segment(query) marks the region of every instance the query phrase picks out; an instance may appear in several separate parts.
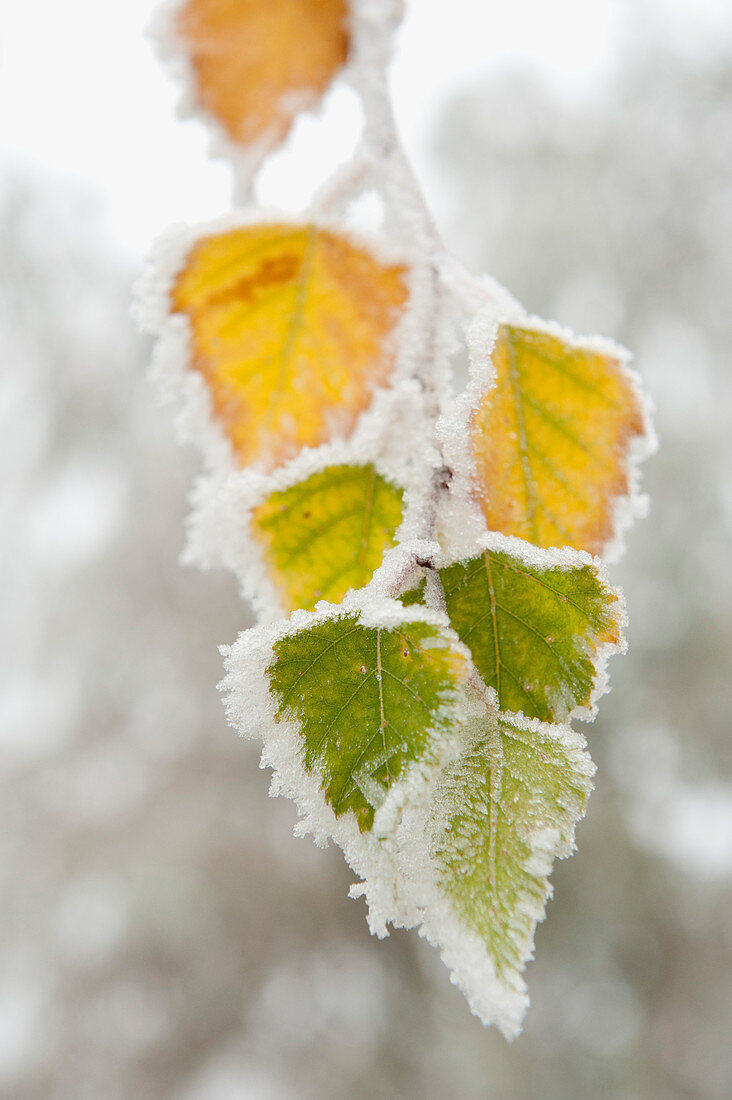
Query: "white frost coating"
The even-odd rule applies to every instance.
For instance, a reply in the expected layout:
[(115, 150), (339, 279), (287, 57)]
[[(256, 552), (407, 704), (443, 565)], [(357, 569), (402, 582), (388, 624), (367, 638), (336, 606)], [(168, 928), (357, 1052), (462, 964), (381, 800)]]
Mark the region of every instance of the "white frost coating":
[[(405, 608), (396, 601), (362, 592), (349, 594), (340, 606), (322, 602), (315, 612), (296, 611), (289, 620), (245, 630), (231, 647), (221, 647), (227, 675), (218, 687), (224, 692), (228, 719), (242, 736), (264, 742), (260, 766), (273, 768), (270, 794), (291, 797), (301, 818), (296, 828), (296, 835), (312, 834), (317, 845), (325, 846), (331, 838), (340, 846), (351, 867), (364, 881), (350, 892), (354, 897), (364, 893), (369, 907), (369, 928), (380, 937), (387, 935), (387, 921), (398, 927), (412, 927), (416, 919), (399, 890), (396, 875), (395, 825), (405, 806), (428, 782), (429, 770), (416, 761), (399, 782), (394, 784), (376, 813), (372, 830), (362, 834), (353, 814), (347, 813), (337, 817), (325, 799), (319, 774), (307, 772), (302, 761), (302, 745), (296, 721), (285, 719), (276, 722), (277, 704), (268, 686), (267, 669), (274, 659), (274, 646), (280, 639), (345, 615), (358, 615), (363, 627), (390, 629), (412, 622), (427, 623), (442, 632), (444, 643), (467, 663), (467, 652), (440, 614), (423, 607)], [(462, 704), (456, 701), (453, 707), (455, 723), (464, 721)]]
[(493, 1024), (498, 1027), (506, 1039), (512, 1040), (520, 1034), (522, 1022), (529, 1005), (526, 983), (522, 978), (516, 976), (512, 987), (500, 981), (482, 940), (473, 932), (462, 925), (455, 915), (449, 903), (441, 896), (435, 896), (425, 907), (425, 918), (420, 927), (420, 935), (440, 950), (440, 955), (450, 974), (450, 979), (464, 994), (471, 1010), (486, 1026)]
[(423, 574), (422, 568), (417, 564), (419, 560), (430, 561), (435, 560), (440, 551), (438, 542), (424, 539), (402, 539), (396, 547), (386, 553), (381, 566), (375, 573), (368, 589), (375, 594), (386, 596), (397, 596), (416, 587)]
[(657, 440), (652, 422), (652, 406), (638, 375), (630, 366), (631, 356), (627, 349), (606, 338), (597, 336), (577, 337), (567, 328), (525, 313), (518, 303), (503, 300), (500, 286), (493, 292), (495, 299), (475, 314), (468, 328), (467, 339), (470, 362), (469, 384), (464, 392), (442, 406), (444, 410), (436, 428), (446, 462), (455, 474), (449, 501), (443, 501), (440, 514), (441, 526), (447, 533), (450, 549), (457, 553), (468, 548), (475, 534), (486, 530), (486, 522), (473, 487), (476, 483), (477, 475), (470, 437), (471, 420), (483, 400), (495, 386), (496, 376), (492, 356), (500, 323), (507, 323), (543, 333), (561, 340), (572, 348), (583, 349), (615, 359), (639, 406), (643, 425), (641, 434), (630, 437), (624, 462), (629, 488), (628, 494), (614, 497), (611, 505), (612, 519), (610, 536), (603, 548), (601, 557), (610, 564), (623, 555), (625, 533), (635, 520), (647, 515), (648, 499), (640, 490), (640, 464), (657, 450)]
[[(471, 705), (462, 735), (451, 742), (453, 756), (443, 758), (442, 768), (435, 770), (421, 799), (412, 801), (404, 809), (398, 831), (398, 868), (401, 892), (408, 900), (408, 910), (419, 914), (420, 934), (439, 949), (453, 981), (465, 995), (472, 1011), (485, 1024), (495, 1024), (509, 1041), (518, 1035), (529, 1001), (522, 973), (525, 965), (533, 956), (533, 930), (527, 938), (510, 935), (520, 953), (521, 967), (500, 977), (484, 941), (462, 921), (451, 900), (441, 887), (432, 848), (435, 837), (445, 826), (451, 807), (440, 799), (440, 786), (445, 768), (473, 749), (480, 737), (474, 730), (486, 722), (485, 707)], [(579, 789), (589, 794), (595, 767), (586, 751), (584, 738), (568, 726), (550, 725), (534, 720), (512, 718), (502, 715), (502, 722), (528, 734), (534, 733), (558, 743), (574, 771)], [(566, 821), (564, 834), (556, 827), (542, 827), (524, 835), (531, 845), (531, 853), (523, 869), (529, 873), (548, 876), (555, 858), (566, 858), (574, 850), (574, 828), (582, 813)], [(529, 918), (533, 927), (545, 917), (545, 905), (526, 892), (518, 896), (517, 911)], [(552, 896), (548, 881), (545, 885), (545, 900)], [(497, 723), (497, 715), (489, 713), (488, 722)]]
[[(467, 554), (443, 550), (436, 564), (441, 569), (467, 558), (472, 558), (485, 551), (508, 554), (517, 559), (526, 566), (544, 571), (553, 568), (568, 571), (589, 565), (602, 584), (609, 587), (607, 568), (602, 560), (585, 551), (568, 547), (556, 548), (541, 548), (519, 537), (484, 531), (479, 538), (472, 542)], [(616, 596), (621, 597), (617, 590), (611, 589)]]
[(461, 315), (464, 327), (470, 332), (475, 322), (477, 337), (479, 327), (491, 332), (499, 322), (520, 323), (526, 314), (520, 302), (501, 284), (490, 275), (473, 275), (450, 253), (444, 252), (439, 261), (441, 282), (454, 298)]
[(584, 721), (593, 721), (596, 716), (598, 700), (611, 689), (607, 667), (610, 657), (627, 652), (627, 643), (624, 631), (627, 626), (627, 615), (625, 599), (621, 588), (611, 585), (606, 565), (603, 560), (588, 553), (570, 548), (540, 548), (522, 539), (490, 531), (475, 538), (467, 552), (459, 553), (443, 553), (436, 558), (434, 564), (441, 569), (456, 563), (474, 558), (484, 551), (508, 554), (532, 569), (544, 571), (559, 569), (567, 572), (587, 565), (613, 602), (613, 618), (617, 628), (618, 642), (609, 641), (599, 644), (593, 652), (584, 639), (578, 638), (574, 641), (593, 663), (593, 686), (587, 706), (576, 706), (568, 711), (567, 720), (574, 718)]

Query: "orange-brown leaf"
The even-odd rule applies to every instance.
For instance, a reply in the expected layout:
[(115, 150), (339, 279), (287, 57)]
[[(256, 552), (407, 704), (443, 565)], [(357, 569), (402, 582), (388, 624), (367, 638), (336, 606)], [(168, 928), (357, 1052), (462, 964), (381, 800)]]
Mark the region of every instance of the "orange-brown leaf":
[(494, 387), (484, 395), (471, 420), (470, 431), (477, 471), (477, 494), (490, 530), (517, 536), (543, 547), (567, 545), (599, 554), (613, 535), (615, 501), (629, 492), (628, 451), (633, 437), (643, 434), (644, 420), (638, 397), (618, 357), (590, 346), (575, 345), (541, 330), (501, 324), (492, 357), (496, 378)]
[(304, 446), (317, 446), (336, 435), (347, 437), (361, 412), (370, 404), (375, 388), (387, 384), (393, 363), (388, 339), (408, 294), (402, 266), (385, 266), (369, 253), (334, 233), (311, 226), (268, 224), (241, 228), (201, 239), (193, 248), (172, 290), (172, 308), (187, 314), (192, 326), (193, 366), (201, 372), (209, 385), (215, 415), (228, 436), (241, 465), (257, 463), (270, 470), (291, 458)]
[(285, 137), (297, 112), (316, 103), (348, 56), (349, 38), (346, 26), (347, 0), (187, 0), (178, 15), (177, 30), (186, 47), (193, 67), (198, 102), (213, 115), (235, 142), (246, 145), (260, 140), (271, 146)]

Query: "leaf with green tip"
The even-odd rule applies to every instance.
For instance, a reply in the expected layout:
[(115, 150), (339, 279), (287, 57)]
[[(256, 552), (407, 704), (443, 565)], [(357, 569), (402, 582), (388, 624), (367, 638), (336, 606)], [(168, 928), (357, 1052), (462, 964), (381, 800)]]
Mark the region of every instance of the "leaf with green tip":
[(604, 653), (621, 644), (622, 607), (616, 594), (602, 580), (598, 567), (577, 555), (578, 566), (552, 565), (552, 555), (534, 551), (538, 565), (528, 565), (520, 556), (507, 550), (486, 548), (478, 556), (452, 564), (440, 571), (449, 618), (460, 639), (470, 648), (474, 663), (485, 683), (497, 691), (500, 709), (547, 721), (563, 721), (571, 714), (588, 716), (599, 681), (599, 664)]
[(299, 726), (302, 743), (302, 761), (306, 771), (319, 775), (325, 798), (337, 816), (353, 812), (362, 832), (371, 829), (374, 815), (391, 788), (413, 764), (425, 765), (434, 761), (440, 739), (452, 729), (462, 697), (460, 688), (467, 674), (467, 662), (452, 633), (416, 617), (388, 627), (364, 626), (356, 613), (342, 613), (280, 638), (274, 645), (274, 658), (266, 673), (277, 704), (276, 719), (294, 719)]
[[(475, 1012), (487, 1022), (496, 1022), (509, 1037), (517, 1033), (526, 1004), (521, 973), (532, 955), (535, 924), (542, 919), (551, 888), (548, 881), (554, 858), (568, 856), (574, 848), (574, 826), (583, 815), (595, 769), (580, 737), (569, 728), (491, 715), (484, 709), (469, 731), (469, 746), (444, 772), (436, 792), (428, 829), (437, 888), (447, 900), (454, 920), (436, 936), (427, 932), (443, 949)], [(514, 1008), (506, 1012), (504, 993), (514, 997)], [(483, 951), (483, 975), (479, 963)]]
[(402, 491), (385, 480), (372, 465), (342, 465), (329, 467), (283, 490), (272, 493), (252, 514), (252, 532), (263, 547), (271, 578), (281, 593), (282, 600), (288, 611), (298, 608), (312, 610), (321, 598), (337, 604), (350, 588), (358, 589), (368, 584), (385, 551), (394, 544), (394, 534), (402, 519)]

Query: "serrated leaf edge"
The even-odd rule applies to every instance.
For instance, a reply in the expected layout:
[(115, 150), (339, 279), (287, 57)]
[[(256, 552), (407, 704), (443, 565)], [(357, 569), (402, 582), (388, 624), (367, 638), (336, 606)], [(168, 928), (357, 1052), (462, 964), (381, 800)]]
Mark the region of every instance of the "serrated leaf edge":
[[(295, 611), (289, 620), (254, 627), (241, 633), (231, 647), (221, 647), (226, 674), (218, 687), (223, 694), (228, 721), (242, 737), (263, 741), (260, 768), (272, 768), (270, 795), (282, 795), (294, 801), (299, 818), (296, 835), (311, 834), (316, 844), (322, 847), (334, 840), (361, 881), (360, 886), (368, 905), (368, 922), (371, 932), (381, 938), (387, 935), (387, 922), (396, 927), (412, 927), (417, 919), (398, 889), (394, 823), (408, 801), (416, 799), (431, 775), (416, 760), (401, 780), (394, 784), (377, 812), (372, 831), (361, 834), (354, 814), (336, 815), (326, 800), (318, 774), (306, 770), (302, 762), (302, 744), (297, 721), (286, 718), (276, 719), (278, 704), (269, 687), (267, 670), (274, 658), (274, 646), (281, 639), (347, 614), (358, 615), (363, 627), (390, 629), (409, 622), (423, 622), (438, 629), (465, 663), (466, 670), (471, 667), (467, 651), (442, 614), (426, 608), (405, 609), (396, 601), (382, 597), (363, 598), (363, 590), (349, 594), (340, 605), (321, 603), (314, 612)], [(456, 696), (455, 721), (461, 723), (461, 703)]]
[(638, 403), (642, 425), (642, 432), (630, 438), (624, 460), (624, 467), (628, 477), (628, 493), (614, 497), (611, 504), (611, 533), (603, 547), (600, 557), (607, 563), (617, 562), (625, 550), (625, 535), (636, 520), (644, 517), (648, 509), (648, 499), (640, 490), (640, 465), (655, 453), (658, 443), (653, 423), (653, 407), (639, 376), (631, 366), (632, 356), (626, 348), (605, 337), (576, 335), (567, 327), (527, 314), (519, 309), (510, 313), (499, 313), (491, 306), (476, 313), (466, 332), (470, 366), (468, 387), (445, 406), (436, 429), (448, 464), (468, 472), (453, 492), (454, 499), (447, 507), (458, 512), (460, 519), (444, 525), (448, 534), (461, 530), (460, 540), (453, 538), (450, 549), (464, 555), (474, 534), (482, 534), (488, 530), (484, 515), (474, 495), (473, 487), (477, 478), (475, 458), (470, 442), (470, 425), (472, 417), (496, 385), (496, 373), (492, 357), (501, 323), (536, 331), (561, 340), (571, 347), (610, 356), (618, 361), (621, 373)]
[[(574, 829), (584, 813), (571, 824), (569, 843), (557, 841), (548, 847), (544, 844), (533, 849), (531, 859), (540, 849), (542, 858), (549, 860), (545, 897), (541, 904), (524, 892), (520, 905), (533, 922), (533, 932), (521, 945), (522, 964), (519, 969), (511, 972), (509, 981), (501, 979), (481, 937), (462, 923), (448, 898), (439, 887), (436, 867), (424, 839), (430, 836), (430, 816), (436, 804), (436, 794), (445, 769), (471, 748), (471, 740), (457, 735), (452, 742), (454, 756), (444, 758), (442, 768), (434, 771), (429, 787), (421, 800), (410, 803), (403, 814), (398, 833), (398, 850), (400, 887), (408, 901), (409, 912), (418, 914), (419, 934), (438, 949), (453, 981), (465, 995), (472, 1012), (485, 1024), (495, 1024), (507, 1039), (512, 1040), (520, 1033), (523, 1019), (529, 1004), (526, 984), (522, 976), (526, 964), (533, 956), (535, 926), (545, 917), (546, 903), (553, 894), (548, 879), (554, 859), (568, 857), (574, 849)], [(585, 781), (585, 796), (590, 794), (595, 767), (587, 751), (585, 738), (567, 724), (547, 723), (499, 712), (502, 720), (526, 732), (539, 732), (560, 742), (568, 758)], [(494, 720), (500, 716), (496, 708)]]
[[(356, 453), (373, 454), (384, 447), (383, 465), (403, 469), (409, 454), (415, 466), (429, 464), (431, 452), (426, 442), (431, 434), (419, 390), (414, 386), (415, 355), (420, 346), (420, 318), (424, 315), (429, 289), (425, 280), (425, 265), (417, 255), (395, 247), (382, 235), (367, 235), (344, 228), (335, 217), (298, 217), (278, 209), (236, 209), (213, 220), (191, 226), (172, 226), (154, 241), (142, 273), (134, 285), (132, 311), (140, 328), (155, 337), (149, 374), (163, 402), (176, 404), (175, 426), (179, 442), (194, 444), (203, 456), (205, 468), (213, 474), (224, 475), (241, 471), (230, 442), (215, 416), (209, 387), (200, 372), (190, 367), (194, 359), (192, 324), (185, 313), (174, 311), (171, 298), (175, 283), (195, 245), (202, 239), (240, 229), (281, 222), (297, 230), (309, 225), (319, 231), (331, 233), (369, 254), (380, 264), (405, 266), (404, 278), (409, 294), (398, 320), (384, 341), (385, 353), (394, 359), (386, 385), (374, 387), (371, 403), (358, 414), (353, 430), (346, 440), (336, 434), (325, 445), (348, 442)], [(393, 425), (399, 422), (400, 433), (393, 433)], [(257, 463), (246, 468), (259, 469)]]

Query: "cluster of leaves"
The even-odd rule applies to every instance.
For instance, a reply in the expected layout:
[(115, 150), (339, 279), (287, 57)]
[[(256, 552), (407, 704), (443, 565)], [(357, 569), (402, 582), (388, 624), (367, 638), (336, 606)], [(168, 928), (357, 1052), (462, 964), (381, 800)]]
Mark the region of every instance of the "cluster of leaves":
[[(263, 762), (274, 769), (273, 791), (291, 796), (318, 843), (334, 838), (361, 879), (373, 932), (415, 926), (438, 947), (477, 1015), (516, 1035), (528, 1000), (522, 975), (549, 892), (552, 859), (570, 854), (595, 770), (571, 718), (589, 719), (606, 684), (605, 659), (622, 646), (623, 607), (600, 558), (615, 550), (636, 506), (634, 462), (648, 449), (647, 417), (624, 352), (605, 340), (585, 341), (528, 316), (501, 286), (469, 276), (443, 250), (400, 147), (389, 110), (385, 73), (400, 4), (387, 0), (186, 0), (169, 12), (168, 42), (188, 78), (189, 97), (214, 128), (245, 192), (267, 154), (284, 140), (298, 112), (315, 105), (333, 83), (350, 83), (362, 100), (365, 121), (359, 147), (301, 220), (266, 217), (254, 204), (218, 225), (165, 239), (140, 297), (147, 324), (160, 335), (155, 362), (167, 385), (184, 396), (183, 424), (202, 446), (210, 470), (197, 489), (189, 553), (201, 563), (222, 562), (235, 570), (263, 620), (228, 649), (226, 688), (230, 718), (241, 732), (264, 741)], [(379, 199), (380, 223), (367, 236), (352, 229), (353, 210), (364, 193)], [(465, 344), (472, 364), (468, 388), (455, 396), (450, 362)]]

